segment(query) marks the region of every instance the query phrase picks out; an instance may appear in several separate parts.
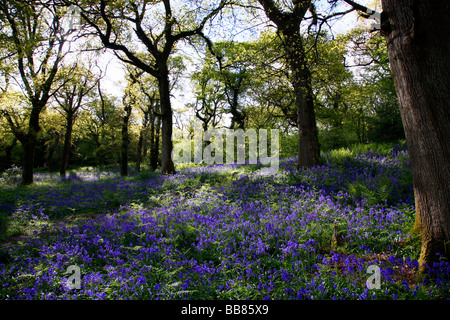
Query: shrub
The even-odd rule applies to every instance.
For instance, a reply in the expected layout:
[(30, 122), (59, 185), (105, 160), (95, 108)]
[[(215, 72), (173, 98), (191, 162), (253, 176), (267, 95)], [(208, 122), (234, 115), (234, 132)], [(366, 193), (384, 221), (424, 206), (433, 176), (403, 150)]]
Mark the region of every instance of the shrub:
[(0, 179), (0, 182), (10, 185), (14, 184), (20, 181), (20, 177), (22, 173), (22, 168), (17, 166), (13, 164), (12, 167), (6, 170), (5, 171), (2, 175)]

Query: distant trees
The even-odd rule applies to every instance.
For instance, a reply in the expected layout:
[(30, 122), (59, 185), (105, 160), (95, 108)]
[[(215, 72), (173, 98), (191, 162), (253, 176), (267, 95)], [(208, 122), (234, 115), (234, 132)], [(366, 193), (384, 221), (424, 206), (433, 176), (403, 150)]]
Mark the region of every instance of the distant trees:
[(161, 125), (159, 103), (159, 98), (157, 83), (153, 77), (148, 75), (143, 75), (137, 77), (138, 87), (140, 91), (141, 101), (138, 107), (139, 107), (142, 118), (142, 123), (139, 132), (136, 160), (136, 172), (140, 172), (142, 160), (146, 155), (149, 148), (150, 150), (150, 166), (152, 170), (156, 170), (158, 165), (159, 147)]
[(69, 161), (70, 153), (72, 142), (72, 134), (74, 125), (81, 111), (82, 106), (86, 104), (86, 97), (96, 89), (100, 80), (101, 76), (93, 74), (93, 66), (85, 67), (76, 63), (72, 66), (70, 66), (60, 69), (62, 85), (54, 97), (59, 106), (57, 110), (61, 113), (65, 120), (65, 128), (63, 149), (62, 151), (60, 167), (60, 175), (65, 177)]
[(128, 68), (127, 73), (127, 84), (122, 101), (123, 105), (122, 123), (121, 136), (121, 151), (120, 172), (121, 176), (128, 176), (128, 163), (130, 138), (129, 135), (130, 118), (132, 114), (133, 109), (137, 108), (139, 104), (138, 87), (138, 79), (141, 74), (130, 68)]
[(214, 43), (214, 48), (215, 54), (218, 59), (218, 79), (224, 84), (224, 92), (228, 105), (226, 110), (232, 115), (230, 129), (244, 129), (246, 120), (246, 111), (241, 104), (245, 97), (245, 93), (249, 88), (252, 81), (252, 73), (249, 66), (253, 65), (252, 56), (256, 53), (251, 42), (243, 42), (239, 43), (227, 42)]
[(376, 142), (390, 142), (405, 138), (404, 130), (401, 119), (394, 81), (390, 67), (387, 45), (383, 36), (378, 32), (372, 32), (362, 29), (356, 29), (345, 36), (349, 47), (348, 51), (354, 60), (353, 64), (360, 69), (359, 74), (359, 87), (362, 87), (366, 105), (369, 111), (367, 125), (367, 139)]
[(91, 165), (108, 165), (120, 163), (120, 134), (119, 130), (120, 126), (120, 100), (116, 97), (110, 94), (105, 89), (102, 80), (98, 81), (94, 93), (96, 97), (88, 102), (85, 109), (79, 116), (78, 122), (78, 146), (83, 158), (78, 160)]
[(247, 117), (245, 104), (248, 103), (249, 93), (250, 87), (255, 84), (256, 75), (253, 69), (257, 64), (256, 60), (261, 53), (256, 51), (256, 43), (252, 42), (242, 42), (224, 41), (213, 43), (209, 41), (202, 69), (193, 74), (193, 81), (196, 88), (197, 100), (194, 107), (196, 116), (202, 121), (204, 130), (211, 124), (214, 128), (225, 114), (231, 115), (229, 129), (245, 129)]
[[(120, 162), (123, 175), (127, 174), (129, 160), (135, 160), (138, 172), (142, 162), (150, 150), (150, 164), (154, 170), (160, 161), (164, 172), (171, 172), (171, 137), (168, 133), (172, 126), (170, 96), (177, 79), (183, 72), (182, 58), (177, 52), (177, 43), (184, 39), (205, 39), (208, 47), (203, 64), (192, 76), (196, 98), (189, 106), (204, 127), (220, 125), (226, 119), (230, 119), (230, 128), (258, 127), (277, 127), (288, 133), (292, 126), (303, 128), (299, 137), (299, 152), (303, 154), (299, 161), (313, 163), (318, 154), (317, 123), (320, 129), (320, 138), (324, 146), (342, 143), (374, 141), (387, 131), (380, 128), (384, 125), (392, 127), (392, 119), (398, 120), (391, 107), (396, 101), (387, 99), (385, 93), (393, 93), (383, 61), (381, 68), (371, 67), (362, 84), (355, 82), (352, 74), (346, 66), (345, 55), (359, 55), (380, 63), (380, 57), (371, 55), (383, 54), (379, 44), (372, 35), (368, 38), (372, 44), (363, 48), (357, 47), (365, 42), (357, 39), (366, 37), (365, 33), (354, 33), (346, 39), (333, 39), (321, 30), (300, 33), (301, 23), (306, 20), (308, 25), (325, 21), (307, 1), (281, 3), (261, 0), (261, 6), (277, 23), (277, 33), (263, 32), (258, 40), (246, 41), (209, 41), (203, 33), (206, 24), (232, 1), (214, 1), (202, 4), (172, 5), (171, 1), (143, 2), (140, 6), (129, 2), (114, 5), (105, 1), (98, 1), (88, 6), (86, 1), (65, 1), (66, 5), (76, 6), (82, 18), (81, 34), (87, 37), (95, 35), (100, 43), (90, 40), (88, 50), (110, 48), (120, 60), (144, 74), (136, 78), (138, 82), (126, 89), (122, 98), (116, 98), (106, 93), (87, 70), (80, 72), (74, 70), (72, 79), (63, 75), (70, 64), (57, 72), (47, 102), (57, 105), (64, 122), (45, 130), (45, 139), (35, 144), (50, 160), (61, 154), (60, 173), (64, 176), (70, 153), (76, 162), (103, 164)], [(23, 133), (28, 113), (9, 113), (9, 126), (15, 125), (16, 133)], [(10, 47), (2, 48), (2, 74), (6, 75), (8, 70), (18, 69), (17, 65), (4, 65), (16, 55)], [(11, 159), (17, 139), (2, 139), (5, 146), (4, 157)], [(10, 77), (5, 76), (1, 87), (4, 92), (8, 87)], [(186, 8), (192, 11), (192, 20), (182, 14)], [(15, 108), (21, 104), (28, 110), (27, 101), (18, 99)], [(72, 130), (76, 131), (76, 145), (71, 142)], [(358, 43), (351, 48), (347, 46), (349, 39)], [(60, 7), (58, 12), (63, 16), (67, 7)], [(201, 42), (191, 41), (197, 48)], [(369, 101), (365, 97), (370, 94), (374, 98)], [(299, 109), (306, 113), (299, 118)], [(129, 121), (143, 117), (135, 123)], [(168, 19), (180, 15), (180, 19)], [(133, 42), (140, 45), (130, 47)]]
[(206, 131), (210, 128), (215, 128), (220, 122), (225, 111), (225, 95), (223, 91), (223, 88), (217, 76), (217, 70), (214, 69), (210, 61), (205, 61), (201, 70), (193, 74), (192, 79), (196, 97), (196, 101), (187, 106), (193, 108), (196, 118), (201, 121), (203, 130)]
[(341, 147), (352, 143), (383, 142), (394, 142), (404, 138), (404, 133), (398, 106), (394, 83), (390, 69), (387, 49), (383, 37), (376, 33), (370, 33), (367, 29), (357, 28), (349, 32), (339, 36), (332, 40), (329, 35), (324, 34), (316, 41), (317, 53), (311, 56), (311, 64), (313, 79), (313, 86), (317, 119), (321, 128), (319, 136), (322, 144), (325, 148)]

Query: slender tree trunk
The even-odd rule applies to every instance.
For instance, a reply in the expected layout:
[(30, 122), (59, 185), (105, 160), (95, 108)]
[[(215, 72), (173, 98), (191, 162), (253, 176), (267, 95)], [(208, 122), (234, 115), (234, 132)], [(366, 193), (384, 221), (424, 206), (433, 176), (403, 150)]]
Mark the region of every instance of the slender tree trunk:
[(415, 231), (420, 232), (422, 239), (422, 244), (419, 262), (422, 274), (439, 258), (438, 252), (450, 259), (450, 121), (450, 55), (450, 2), (446, 0), (383, 0), (382, 31), (387, 41), (390, 62), (398, 97), (402, 119), (405, 131), (412, 171), (416, 206), (416, 216)]
[(146, 158), (148, 151), (148, 143), (147, 138), (148, 140), (148, 135), (149, 134), (145, 133), (145, 137), (143, 143), (142, 152), (141, 161)]
[(151, 150), (151, 166), (153, 170), (156, 170), (158, 166), (159, 158), (158, 160), (159, 154), (159, 144), (161, 132), (161, 117), (157, 116), (155, 121), (156, 121), (154, 134), (153, 141), (153, 146)]
[(128, 131), (129, 123), (129, 119), (131, 115), (132, 109), (131, 105), (125, 107), (125, 114), (123, 118), (122, 127), (122, 134), (121, 132), (122, 137), (120, 162), (121, 166), (120, 172), (121, 176), (128, 176), (128, 152), (130, 139), (129, 136), (129, 129)]
[(136, 172), (140, 172), (141, 170), (141, 165), (142, 151), (144, 135), (144, 130), (146, 130), (142, 128), (140, 131), (138, 143), (137, 150), (136, 163), (135, 170)]
[[(152, 110), (153, 109), (149, 108), (146, 110), (142, 110), (144, 114), (142, 126), (140, 131), (137, 149), (136, 168), (136, 172), (140, 172), (141, 170), (141, 164), (142, 160), (145, 156), (147, 151), (146, 143), (145, 143), (149, 121), (150, 114)], [(153, 103), (152, 101), (152, 105), (153, 107)]]
[(152, 115), (150, 121), (151, 121), (150, 128), (150, 168), (151, 166), (152, 170), (156, 170), (157, 168), (157, 153), (155, 159), (155, 129), (156, 123), (155, 125), (156, 117), (155, 115)]
[(160, 66), (161, 77), (158, 79), (160, 99), (162, 128), (162, 138), (161, 161), (161, 172), (164, 174), (171, 174), (175, 172), (175, 168), (172, 159), (172, 151), (173, 147), (172, 138), (173, 118), (170, 100), (170, 91), (169, 72), (166, 64)]
[(62, 155), (60, 167), (60, 176), (65, 176), (69, 161), (71, 144), (71, 141), (73, 129), (73, 115), (70, 113), (68, 113), (67, 116), (66, 126), (66, 130), (64, 140), (63, 152)]

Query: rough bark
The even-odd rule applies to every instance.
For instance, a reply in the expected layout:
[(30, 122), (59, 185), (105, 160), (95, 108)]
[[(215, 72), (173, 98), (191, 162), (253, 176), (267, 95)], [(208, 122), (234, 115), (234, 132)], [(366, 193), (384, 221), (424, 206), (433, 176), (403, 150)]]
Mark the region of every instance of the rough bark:
[(235, 89), (233, 89), (233, 95), (231, 107), (231, 112), (232, 116), (231, 125), (230, 129), (234, 130), (237, 129), (245, 129), (245, 120), (246, 116), (244, 111), (239, 111), (238, 106), (238, 100), (239, 90)]
[(162, 141), (161, 156), (161, 172), (164, 174), (171, 174), (175, 172), (175, 168), (172, 159), (172, 151), (173, 147), (172, 138), (173, 121), (172, 123), (173, 114), (170, 101), (170, 91), (169, 72), (167, 67), (167, 63), (160, 65), (161, 76), (158, 83), (159, 87), (160, 100), (161, 116), (162, 128), (161, 137)]
[(24, 157), (22, 178), (22, 184), (27, 185), (32, 184), (33, 182), (34, 162), (36, 146), (38, 142), (38, 134), (41, 129), (39, 122), (40, 114), (45, 105), (41, 103), (37, 102), (32, 105), (32, 110), (30, 116), (28, 127), (28, 131), (26, 135), (20, 139), (24, 149)]
[(157, 152), (155, 158), (155, 126), (156, 116), (154, 115), (153, 114), (151, 118), (150, 133), (150, 168), (151, 166), (152, 170), (156, 170), (157, 168)]
[(312, 83), (311, 74), (307, 65), (306, 56), (303, 44), (303, 40), (298, 30), (291, 30), (286, 32), (285, 46), (292, 73), (292, 81), (295, 92), (295, 102), (297, 113), (298, 141), (298, 152), (299, 154), (298, 167), (309, 167), (317, 165), (319, 161), (320, 151), (315, 115), (312, 91)]
[(391, 66), (397, 92), (410, 158), (413, 178), (416, 207), (416, 216), (415, 231), (420, 232), (422, 239), (422, 246), (419, 261), (422, 274), (439, 258), (437, 252), (450, 258), (450, 168), (449, 164), (450, 154), (450, 114), (449, 110), (450, 94), (450, 61), (449, 57), (450, 47), (450, 3), (446, 0), (435, 1), (415, 0), (383, 0), (382, 30), (387, 42)]

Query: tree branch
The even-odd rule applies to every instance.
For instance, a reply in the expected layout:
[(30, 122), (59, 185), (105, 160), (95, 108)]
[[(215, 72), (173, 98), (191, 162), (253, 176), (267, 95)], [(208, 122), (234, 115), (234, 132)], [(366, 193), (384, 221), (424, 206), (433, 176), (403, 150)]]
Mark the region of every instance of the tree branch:
[(119, 51), (124, 53), (128, 59), (128, 60), (118, 56), (119, 59), (127, 63), (132, 64), (150, 74), (153, 76), (158, 77), (158, 73), (156, 69), (149, 65), (145, 63), (140, 59), (124, 45), (113, 42), (110, 40), (112, 32), (112, 24), (106, 13), (106, 4), (104, 0), (102, 0), (100, 6), (100, 15), (102, 19), (106, 25), (106, 29), (104, 33), (97, 24), (91, 19), (87, 15), (82, 9), (80, 14), (83, 19), (92, 27), (96, 30), (97, 34), (105, 47), (110, 49)]

